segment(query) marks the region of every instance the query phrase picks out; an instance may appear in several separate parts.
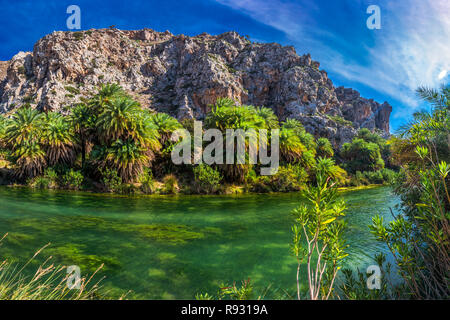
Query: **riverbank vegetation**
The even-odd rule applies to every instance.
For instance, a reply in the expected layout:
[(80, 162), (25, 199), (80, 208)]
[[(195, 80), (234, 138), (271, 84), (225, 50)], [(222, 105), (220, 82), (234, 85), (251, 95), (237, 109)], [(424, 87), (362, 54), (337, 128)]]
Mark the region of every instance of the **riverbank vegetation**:
[[(143, 109), (117, 85), (104, 85), (90, 98), (70, 109), (66, 114), (40, 112), (25, 104), (13, 114), (0, 120), (0, 139), (1, 155), (6, 164), (0, 174), (10, 183), (26, 184), (35, 188), (61, 188), (73, 190), (92, 190), (119, 193), (202, 193), (206, 194), (225, 193), (238, 187), (247, 192), (279, 192), (302, 191), (308, 203), (294, 210), (293, 238), (291, 250), (297, 260), (297, 298), (326, 299), (337, 297), (351, 299), (444, 299), (450, 298), (450, 229), (449, 225), (450, 215), (450, 90), (448, 86), (437, 91), (420, 87), (418, 94), (432, 106), (432, 112), (417, 112), (412, 122), (401, 128), (398, 134), (387, 140), (366, 129), (361, 129), (352, 141), (338, 148), (322, 137), (317, 138), (308, 133), (299, 121), (290, 118), (280, 123), (271, 109), (237, 105), (231, 99), (219, 99), (206, 116), (204, 123), (206, 129), (217, 129), (224, 134), (226, 129), (280, 129), (280, 167), (276, 175), (260, 176), (260, 164), (175, 166), (170, 159), (170, 153), (177, 141), (171, 139), (173, 131), (182, 128), (193, 131), (193, 122), (188, 120), (181, 123), (167, 114), (153, 113)], [(343, 237), (345, 204), (336, 199), (337, 188), (390, 183), (395, 193), (401, 198), (400, 214), (387, 224), (381, 216), (374, 216), (369, 227), (373, 236), (388, 247), (395, 261), (395, 270), (403, 281), (392, 284), (390, 275), (393, 269), (383, 254), (374, 255), (374, 260), (381, 270), (380, 289), (374, 291), (367, 288), (368, 275), (359, 271), (355, 274), (350, 269), (341, 269), (346, 256), (346, 245)], [(3, 297), (21, 296), (24, 287), (23, 297), (33, 297), (34, 287), (4, 279), (6, 290)], [(252, 295), (251, 282), (243, 282), (241, 287), (233, 286), (223, 293), (223, 297), (245, 299)], [(306, 268), (308, 288), (302, 291), (299, 277), (301, 268)], [(5, 263), (0, 266), (0, 274), (9, 275)], [(58, 269), (50, 268), (49, 278)], [(206, 293), (196, 298), (211, 298)]]
[[(432, 112), (416, 112), (412, 121), (401, 128), (396, 136), (387, 143), (366, 131), (360, 131), (353, 141), (343, 146), (341, 156), (347, 160), (343, 166), (350, 172), (356, 173), (354, 178), (359, 180), (370, 179), (379, 174), (391, 175), (386, 171), (376, 171), (361, 173), (358, 169), (382, 169), (386, 159), (401, 169), (398, 177), (386, 177), (391, 181), (394, 192), (401, 198), (400, 211), (388, 224), (380, 215), (375, 215), (369, 228), (373, 236), (380, 242), (386, 245), (393, 257), (395, 265), (386, 262), (386, 255), (380, 252), (373, 257), (374, 267), (378, 266), (379, 273), (372, 267), (370, 275), (358, 269), (355, 274), (350, 268), (340, 268), (346, 256), (346, 244), (341, 232), (346, 226), (339, 217), (345, 214), (345, 203), (336, 202), (334, 180), (329, 170), (324, 169), (324, 158), (316, 163), (316, 187), (310, 185), (302, 191), (311, 206), (305, 204), (294, 210), (293, 239), (291, 249), (298, 262), (296, 283), (297, 282), (297, 299), (326, 299), (337, 297), (344, 299), (450, 299), (450, 195), (450, 86), (443, 86), (439, 91), (420, 87), (417, 92), (420, 97), (431, 104)], [(301, 290), (299, 277), (301, 268), (307, 268), (307, 289)], [(242, 284), (240, 290), (251, 293), (251, 286)], [(334, 287), (337, 273), (341, 269), (341, 273), (336, 290)], [(393, 282), (393, 270), (400, 276), (400, 281)], [(197, 295), (198, 300), (208, 298), (207, 294)], [(368, 285), (377, 283), (375, 289)], [(392, 157), (383, 159), (391, 152)], [(243, 295), (233, 295), (237, 299)], [(234, 291), (239, 291), (234, 284)]]
[(0, 172), (0, 184), (26, 184), (34, 188), (81, 190), (121, 193), (152, 193), (169, 194), (181, 192), (186, 194), (201, 193), (207, 194), (232, 193), (238, 190), (246, 192), (280, 192), (299, 191), (315, 181), (314, 165), (320, 159), (328, 159), (333, 162), (334, 174), (340, 186), (358, 186), (372, 184), (387, 184), (395, 178), (395, 167), (390, 160), (390, 147), (386, 140), (366, 129), (361, 129), (351, 143), (345, 143), (340, 149), (324, 137), (315, 137), (308, 133), (299, 121), (290, 118), (281, 123), (271, 109), (251, 106), (238, 106), (232, 99), (218, 99), (204, 119), (204, 129), (218, 129), (225, 136), (226, 129), (268, 129), (280, 129), (280, 168), (274, 176), (260, 176), (260, 164), (214, 165), (174, 165), (171, 160), (171, 152), (177, 142), (170, 139), (175, 130), (184, 128), (193, 133), (193, 120), (178, 121), (166, 113), (153, 113), (140, 107), (139, 103), (116, 84), (101, 85), (96, 93), (62, 112), (39, 112), (26, 102), (12, 114), (0, 117), (0, 156), (3, 168)]
[(450, 227), (450, 198), (449, 194), (450, 180), (450, 86), (443, 86), (438, 90), (419, 88), (417, 92), (420, 97), (431, 105), (431, 111), (416, 112), (412, 121), (400, 128), (398, 134), (391, 142), (392, 159), (400, 168), (400, 173), (393, 185), (394, 191), (401, 199), (401, 214), (397, 215), (391, 222), (387, 223), (378, 215), (372, 218), (373, 222), (369, 227), (374, 237), (388, 247), (392, 254), (402, 282), (394, 285), (390, 280), (391, 265), (385, 262), (385, 255), (379, 254), (374, 259), (382, 271), (379, 290), (369, 290), (366, 285), (367, 275), (361, 272), (355, 277), (350, 270), (344, 270), (345, 280), (341, 287), (345, 297), (349, 299), (450, 299)]

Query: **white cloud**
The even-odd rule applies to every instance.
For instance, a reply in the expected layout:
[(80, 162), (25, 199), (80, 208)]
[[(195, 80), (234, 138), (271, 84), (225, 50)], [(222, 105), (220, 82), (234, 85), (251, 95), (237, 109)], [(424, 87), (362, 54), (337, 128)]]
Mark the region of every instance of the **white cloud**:
[(438, 78), (440, 80), (441, 80), (447, 76), (447, 70), (443, 70), (439, 73)]
[[(310, 0), (307, 9), (304, 4), (294, 4), (281, 0), (216, 0), (219, 2), (247, 14), (254, 19), (284, 32), (299, 49), (312, 52), (314, 58), (321, 62), (326, 68), (352, 81), (358, 82), (396, 99), (413, 108), (420, 106), (414, 91), (419, 86), (438, 87), (443, 78), (443, 70), (450, 70), (450, 4), (449, 0), (433, 0), (379, 1), (382, 15), (382, 30), (373, 30), (375, 43), (370, 47), (364, 47), (368, 59), (352, 59), (327, 43), (337, 43), (339, 47), (348, 50), (354, 50), (355, 40), (339, 37), (331, 30), (324, 30), (316, 27), (310, 28), (309, 17), (304, 14), (313, 10), (318, 10)], [(323, 39), (327, 37), (331, 41), (317, 41), (318, 35)], [(363, 65), (363, 60), (370, 61)]]

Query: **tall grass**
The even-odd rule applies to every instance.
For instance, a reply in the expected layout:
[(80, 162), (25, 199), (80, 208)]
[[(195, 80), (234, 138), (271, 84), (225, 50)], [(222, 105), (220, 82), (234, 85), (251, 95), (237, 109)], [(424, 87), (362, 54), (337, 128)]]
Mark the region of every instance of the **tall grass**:
[[(7, 259), (0, 261), (0, 300), (82, 300), (103, 299), (107, 298), (99, 292), (100, 287), (99, 283), (104, 279), (94, 282), (94, 277), (103, 266), (103, 264), (93, 273), (89, 276), (79, 278), (79, 289), (68, 289), (67, 281), (72, 274), (67, 274), (67, 266), (55, 265), (51, 262), (52, 256), (48, 257), (37, 269), (32, 276), (25, 270), (49, 244), (47, 244), (36, 252), (25, 264), (21, 265), (12, 262)], [(7, 237), (7, 233), (0, 241), (0, 247), (3, 240)]]

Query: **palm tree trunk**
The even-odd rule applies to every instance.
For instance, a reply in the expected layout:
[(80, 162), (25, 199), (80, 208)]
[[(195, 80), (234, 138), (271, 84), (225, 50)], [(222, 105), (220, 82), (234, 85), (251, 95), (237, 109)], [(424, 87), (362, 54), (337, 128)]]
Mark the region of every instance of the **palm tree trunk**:
[(86, 143), (84, 139), (82, 139), (81, 146), (82, 165), (83, 170), (85, 166), (86, 154)]

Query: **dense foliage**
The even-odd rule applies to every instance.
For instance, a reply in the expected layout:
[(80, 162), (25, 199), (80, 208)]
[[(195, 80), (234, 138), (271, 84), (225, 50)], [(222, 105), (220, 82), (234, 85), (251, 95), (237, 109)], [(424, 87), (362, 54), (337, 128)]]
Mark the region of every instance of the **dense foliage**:
[(390, 140), (393, 163), (401, 167), (400, 173), (394, 183), (394, 191), (402, 200), (400, 207), (402, 213), (395, 217), (391, 222), (387, 223), (379, 216), (375, 216), (370, 227), (372, 233), (379, 241), (385, 243), (391, 252), (403, 282), (394, 286), (390, 281), (391, 264), (385, 262), (384, 255), (377, 255), (376, 260), (382, 271), (381, 290), (368, 290), (365, 284), (366, 275), (359, 272), (356, 280), (350, 270), (345, 270), (345, 281), (341, 288), (346, 297), (352, 299), (448, 299), (450, 295), (450, 257), (450, 198), (449, 194), (450, 180), (450, 86), (443, 86), (440, 91), (424, 88), (418, 88), (418, 95), (432, 105), (432, 112), (415, 112), (413, 121), (403, 126), (396, 137)]
[(414, 120), (402, 128), (392, 151), (402, 169), (395, 190), (402, 200), (403, 215), (398, 216), (395, 220), (386, 225), (380, 217), (373, 218), (372, 231), (377, 238), (387, 244), (396, 259), (400, 274), (404, 280), (404, 285), (409, 296), (418, 299), (448, 299), (450, 295), (450, 198), (449, 194), (450, 176), (450, 86), (443, 86), (440, 91), (423, 88), (418, 89), (418, 94), (432, 105), (432, 112), (419, 112), (414, 115)]
[(291, 249), (297, 260), (297, 298), (302, 299), (300, 284), (300, 268), (305, 264), (308, 283), (308, 298), (312, 300), (327, 300), (333, 295), (335, 280), (344, 258), (348, 255), (345, 251), (347, 247), (343, 235), (345, 224), (341, 217), (345, 215), (346, 205), (342, 200), (338, 200), (337, 196), (336, 179), (333, 179), (328, 159), (320, 159), (316, 166), (316, 184), (307, 187), (304, 192), (307, 203), (303, 204), (293, 211), (296, 221), (292, 228), (294, 234)]
[[(245, 159), (238, 159), (235, 153), (234, 164), (204, 164), (199, 166), (175, 165), (171, 159), (171, 152), (179, 140), (173, 140), (172, 135), (176, 130), (185, 128), (193, 134), (194, 126), (193, 120), (186, 120), (181, 123), (166, 113), (153, 113), (140, 107), (139, 103), (116, 84), (105, 84), (100, 86), (95, 94), (68, 108), (68, 114), (53, 112), (40, 112), (26, 103), (8, 118), (0, 116), (0, 141), (1, 155), (10, 162), (14, 175), (11, 181), (21, 183), (26, 182), (33, 187), (46, 188), (91, 189), (113, 192), (173, 193), (181, 191), (189, 193), (209, 193), (228, 192), (227, 186), (243, 185), (245, 190), (256, 192), (277, 192), (300, 191), (308, 184), (315, 182), (315, 164), (319, 158), (336, 159), (337, 164), (333, 164), (340, 186), (351, 186), (374, 183), (385, 183), (393, 178), (391, 172), (377, 170), (385, 168), (383, 158), (388, 161), (390, 151), (386, 140), (363, 128), (351, 143), (345, 144), (339, 152), (324, 136), (316, 138), (305, 130), (300, 121), (292, 119), (280, 122), (272, 109), (238, 104), (227, 98), (219, 98), (207, 114), (203, 124), (203, 130), (215, 129), (222, 134), (224, 146), (235, 141), (227, 141), (227, 129), (255, 130), (245, 138)], [(279, 130), (280, 166), (277, 173), (271, 176), (260, 176), (261, 163), (250, 163), (250, 148), (259, 151), (259, 138), (271, 145), (271, 129)], [(51, 179), (48, 175), (49, 169), (53, 174)], [(350, 172), (350, 177), (341, 167)], [(219, 151), (225, 156), (225, 149)], [(261, 133), (264, 128), (268, 133)], [(205, 141), (204, 149), (209, 142)]]

